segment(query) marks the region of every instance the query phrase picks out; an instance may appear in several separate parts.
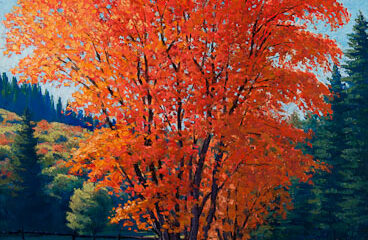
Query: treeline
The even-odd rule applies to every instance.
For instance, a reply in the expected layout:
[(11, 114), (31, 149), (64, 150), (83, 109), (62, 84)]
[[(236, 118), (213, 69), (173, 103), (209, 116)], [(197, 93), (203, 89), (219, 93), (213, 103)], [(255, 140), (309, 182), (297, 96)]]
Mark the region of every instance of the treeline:
[(53, 97), (48, 90), (42, 91), (42, 89), (39, 85), (23, 84), (19, 85), (16, 78), (14, 77), (10, 80), (5, 72), (0, 77), (0, 107), (21, 115), (27, 107), (32, 113), (32, 119), (35, 121), (45, 120), (51, 122), (59, 122), (75, 126), (80, 126), (92, 130), (96, 124), (92, 117), (85, 116), (81, 110), (78, 114), (63, 107), (60, 96), (56, 103)]
[[(317, 159), (327, 163), (331, 167), (329, 172), (319, 172), (313, 178), (313, 185), (302, 183), (295, 183), (289, 191), (293, 199), (294, 209), (288, 212), (286, 218), (270, 218), (268, 224), (259, 228), (254, 234), (254, 239), (303, 240), (313, 239), (334, 240), (340, 239), (349, 240), (363, 240), (368, 239), (368, 33), (368, 22), (360, 12), (353, 29), (353, 33), (348, 35), (350, 48), (344, 53), (347, 59), (341, 69), (335, 66), (330, 80), (333, 97), (325, 100), (331, 103), (333, 114), (325, 117), (310, 116), (305, 120), (294, 120), (294, 123), (306, 131), (313, 130), (314, 135), (310, 142), (313, 147), (301, 146), (307, 154), (311, 154)], [(346, 77), (341, 76), (341, 70), (347, 73)]]

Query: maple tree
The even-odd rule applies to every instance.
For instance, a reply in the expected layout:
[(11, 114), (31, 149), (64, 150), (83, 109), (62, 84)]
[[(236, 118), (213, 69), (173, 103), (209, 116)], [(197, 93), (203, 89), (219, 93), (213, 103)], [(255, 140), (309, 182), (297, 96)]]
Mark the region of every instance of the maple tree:
[(71, 166), (75, 173), (88, 171), (91, 181), (98, 181), (100, 185), (112, 188), (117, 192), (125, 191), (131, 195), (130, 201), (116, 208), (112, 222), (125, 221), (126, 225), (136, 224), (139, 229), (152, 229), (163, 239), (209, 239), (248, 239), (250, 230), (263, 222), (269, 210), (283, 207), (288, 200), (287, 192), (281, 186), (289, 186), (292, 176), (307, 182), (313, 172), (326, 166), (296, 148), (296, 144), (305, 140), (308, 134), (290, 124), (285, 117), (284, 104), (295, 103), (300, 109), (321, 115), (331, 111), (323, 96), (330, 94), (327, 86), (317, 80), (314, 70), (330, 71), (331, 62), (337, 63), (342, 54), (335, 42), (322, 35), (310, 32), (308, 27), (322, 20), (334, 30), (348, 21), (349, 15), (341, 3), (334, 0), (226, 0), (200, 1), (90, 0), (32, 1), (18, 0), (18, 4), (6, 18), (8, 55), (17, 54), (30, 47), (33, 52), (21, 60), (14, 72), (22, 74), (21, 80), (25, 82), (49, 82), (59, 85), (78, 87), (70, 107), (77, 111), (81, 109), (108, 124), (109, 128), (98, 129), (76, 150)]

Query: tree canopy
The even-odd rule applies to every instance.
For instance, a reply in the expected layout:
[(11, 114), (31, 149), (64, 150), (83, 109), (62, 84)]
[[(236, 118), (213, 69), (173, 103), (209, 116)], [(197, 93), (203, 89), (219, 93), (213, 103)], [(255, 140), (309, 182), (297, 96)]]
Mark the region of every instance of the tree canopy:
[(289, 123), (285, 118), (284, 104), (295, 103), (301, 110), (326, 115), (331, 109), (323, 98), (330, 95), (328, 87), (317, 80), (312, 70), (330, 71), (331, 61), (337, 63), (342, 53), (334, 41), (309, 31), (309, 26), (321, 21), (336, 29), (345, 23), (349, 16), (342, 4), (335, 0), (253, 0), (173, 1), (99, 0), (89, 1), (73, 0), (49, 1), (37, 0), (33, 1), (19, 0), (17, 5), (7, 17), (7, 55), (16, 54), (32, 46), (33, 53), (21, 60), (15, 72), (23, 73), (21, 81), (57, 83), (79, 87), (70, 106), (76, 111), (82, 109), (88, 114), (94, 114), (111, 127), (96, 130), (75, 154), (72, 164), (75, 173), (88, 169), (90, 179), (119, 192), (125, 189), (132, 198), (122, 206), (118, 206), (113, 221), (123, 221), (127, 224), (136, 223), (140, 229), (152, 229), (163, 239), (209, 239), (247, 239), (251, 229), (262, 223), (270, 210), (283, 207), (289, 198), (284, 186), (289, 186), (292, 176), (306, 182), (317, 169), (325, 169), (324, 165), (296, 148), (297, 143), (304, 141), (308, 134)]
[(112, 201), (107, 192), (106, 189), (95, 189), (95, 185), (92, 183), (85, 183), (81, 189), (76, 189), (70, 201), (70, 210), (67, 214), (66, 218), (68, 222), (67, 226), (81, 234), (91, 234), (95, 235), (106, 227), (110, 213), (112, 205)]

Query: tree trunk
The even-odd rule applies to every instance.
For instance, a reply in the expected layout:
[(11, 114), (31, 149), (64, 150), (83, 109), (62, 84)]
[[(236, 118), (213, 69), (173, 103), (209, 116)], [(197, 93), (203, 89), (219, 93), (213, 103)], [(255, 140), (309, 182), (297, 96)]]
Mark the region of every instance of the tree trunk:
[(197, 238), (199, 227), (199, 208), (198, 204), (195, 204), (192, 211), (193, 216), (191, 222), (191, 227), (189, 235), (189, 240), (197, 240)]

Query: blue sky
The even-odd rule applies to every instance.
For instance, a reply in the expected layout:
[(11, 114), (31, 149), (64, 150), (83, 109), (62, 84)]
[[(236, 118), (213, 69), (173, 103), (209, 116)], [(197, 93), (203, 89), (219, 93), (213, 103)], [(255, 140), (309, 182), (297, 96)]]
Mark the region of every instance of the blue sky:
[[(0, 72), (6, 72), (11, 68), (16, 65), (17, 62), (19, 58), (9, 59), (8, 58), (3, 56), (2, 52), (4, 48), (5, 38), (5, 29), (4, 25), (0, 22), (0, 52), (1, 50), (0, 57)], [(16, 0), (0, 0), (0, 17), (1, 21), (4, 20), (4, 15), (9, 12), (11, 11), (12, 7), (16, 4)]]
[[(346, 34), (351, 32), (352, 27), (354, 24), (354, 20), (360, 9), (368, 19), (368, 0), (340, 0), (347, 8), (351, 14), (352, 18), (349, 24), (335, 32), (331, 32), (326, 28), (323, 27), (319, 28), (319, 32), (328, 34), (329, 35), (338, 42), (339, 45), (344, 49), (346, 49), (348, 40)], [(5, 37), (5, 29), (1, 22), (0, 27), (0, 72), (7, 72), (13, 67), (15, 67), (18, 61), (22, 56), (17, 56), (10, 59), (6, 57), (1, 53), (4, 49)], [(0, 0), (0, 19), (3, 20), (5, 14), (11, 11), (12, 7), (16, 4), (17, 0)], [(57, 97), (61, 96), (65, 100), (69, 97), (72, 91), (71, 89), (61, 88), (63, 89), (57, 89), (50, 87), (47, 88)]]

